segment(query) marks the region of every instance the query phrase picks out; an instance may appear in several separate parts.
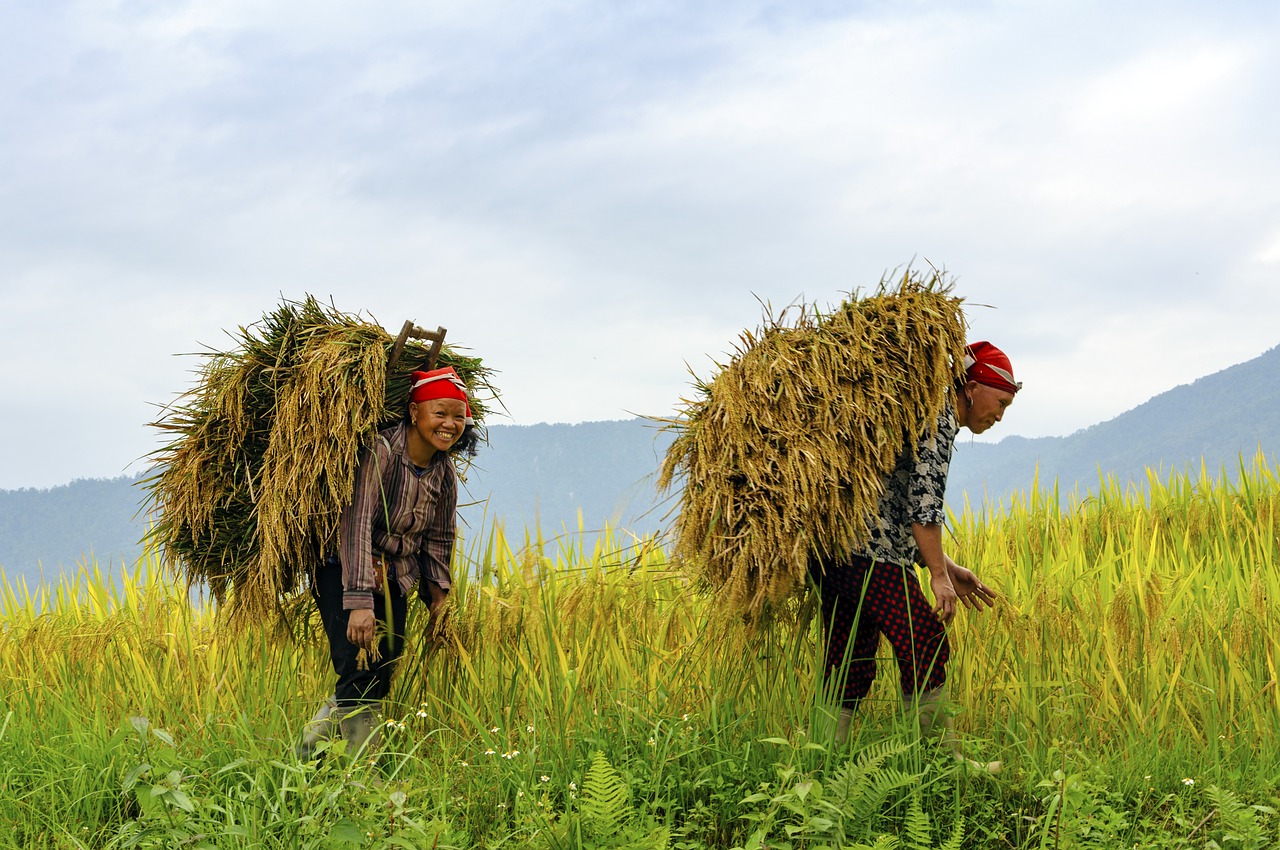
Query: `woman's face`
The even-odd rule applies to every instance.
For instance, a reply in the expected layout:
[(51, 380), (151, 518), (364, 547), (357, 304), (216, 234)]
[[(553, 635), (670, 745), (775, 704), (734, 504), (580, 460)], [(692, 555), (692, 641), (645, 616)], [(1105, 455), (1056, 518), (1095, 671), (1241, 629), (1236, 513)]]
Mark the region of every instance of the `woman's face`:
[(412, 426), (425, 443), (437, 451), (447, 452), (462, 435), (466, 425), (466, 405), (462, 400), (442, 398), (429, 400), (411, 405), (410, 414)]
[(966, 385), (966, 395), (969, 400), (969, 408), (965, 426), (974, 434), (981, 434), (1001, 420), (1006, 409), (1013, 401), (1014, 397), (1012, 393), (972, 381)]

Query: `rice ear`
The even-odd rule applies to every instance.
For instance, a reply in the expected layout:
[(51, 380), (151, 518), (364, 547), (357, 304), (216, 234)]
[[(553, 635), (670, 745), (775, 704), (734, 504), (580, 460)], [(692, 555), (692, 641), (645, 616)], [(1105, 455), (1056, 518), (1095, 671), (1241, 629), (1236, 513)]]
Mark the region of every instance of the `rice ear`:
[[(253, 325), (240, 328), (231, 351), (206, 353), (196, 385), (170, 405), (154, 426), (170, 437), (170, 443), (152, 455), (156, 471), (144, 481), (155, 521), (145, 542), (158, 546), (164, 561), (194, 584), (205, 584), (234, 617), (254, 621), (285, 618), (288, 599), (305, 586), (305, 578), (335, 539), (339, 514), (351, 498), (359, 452), (379, 429), (400, 420), (408, 404), (409, 374), (426, 362), (428, 348), (411, 341), (389, 375), (386, 360), (395, 339), (370, 319), (344, 313), (308, 295), (302, 302), (286, 301)], [(497, 395), (482, 361), (446, 345), (439, 354), (439, 365), (453, 366), (471, 391), (473, 416), (480, 425)]]
[(805, 588), (810, 563), (816, 558), (844, 555), (866, 544), (869, 520), (901, 451), (934, 426), (955, 380), (961, 376), (966, 327), (960, 300), (944, 272), (920, 273), (907, 269), (897, 281), (883, 279), (874, 295), (850, 298), (827, 312), (804, 306), (766, 317), (759, 330), (744, 331), (730, 361), (709, 381), (696, 381), (692, 398), (684, 400), (681, 415), (665, 423), (676, 434), (662, 465), (658, 482), (662, 488), (682, 487), (674, 526), (673, 558), (718, 595), (721, 607), (758, 622)]

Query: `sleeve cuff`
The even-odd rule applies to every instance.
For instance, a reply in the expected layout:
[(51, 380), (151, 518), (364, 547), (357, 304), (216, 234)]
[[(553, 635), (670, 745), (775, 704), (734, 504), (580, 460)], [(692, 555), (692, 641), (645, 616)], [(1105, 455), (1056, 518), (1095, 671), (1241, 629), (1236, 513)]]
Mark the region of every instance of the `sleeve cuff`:
[(343, 593), (343, 610), (347, 611), (361, 609), (373, 609), (374, 605), (373, 594), (371, 591), (349, 591)]

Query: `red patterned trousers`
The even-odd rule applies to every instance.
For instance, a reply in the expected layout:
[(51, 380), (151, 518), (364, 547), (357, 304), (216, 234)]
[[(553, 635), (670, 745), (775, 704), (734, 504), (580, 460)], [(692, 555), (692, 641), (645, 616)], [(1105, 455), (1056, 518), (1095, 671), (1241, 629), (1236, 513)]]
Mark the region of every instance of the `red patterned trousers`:
[(945, 665), (949, 658), (949, 644), (945, 629), (925, 597), (913, 569), (890, 563), (873, 563), (870, 559), (854, 556), (842, 562), (827, 561), (823, 567), (815, 566), (812, 572), (819, 589), (826, 644), (826, 683), (844, 707), (854, 708), (868, 693), (876, 673), (876, 655), (881, 633), (888, 639), (898, 663), (902, 693), (909, 699), (920, 691), (936, 689), (946, 681)]

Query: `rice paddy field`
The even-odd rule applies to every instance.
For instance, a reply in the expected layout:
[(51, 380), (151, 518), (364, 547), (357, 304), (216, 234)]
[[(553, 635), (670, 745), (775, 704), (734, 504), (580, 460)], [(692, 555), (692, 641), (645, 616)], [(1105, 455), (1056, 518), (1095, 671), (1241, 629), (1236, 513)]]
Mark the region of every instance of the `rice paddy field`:
[(416, 605), (379, 756), (354, 759), (337, 743), (314, 763), (300, 763), (291, 751), (301, 726), (332, 687), (323, 640), (304, 616), (289, 640), (265, 627), (230, 628), (149, 560), (117, 575), (92, 567), (55, 589), (0, 586), (0, 848), (595, 848), (1270, 847), (1280, 833), (1280, 690), (1277, 686), (1280, 580), (1278, 471), (1259, 458), (1232, 476), (1153, 477), (1140, 494), (1103, 483), (1098, 494), (1064, 509), (1052, 491), (952, 517), (951, 553), (1003, 592), (999, 606), (983, 614), (962, 611), (953, 627), (952, 692), (967, 755), (1005, 763), (1000, 775), (977, 774), (899, 721), (895, 677), (885, 668), (846, 745), (835, 745), (820, 678), (821, 638), (812, 600), (796, 603), (759, 632), (718, 616), (714, 603), (671, 567), (662, 541), (606, 534), (590, 552), (574, 538), (547, 541), (476, 528), (460, 543), (450, 622), (433, 631)]

